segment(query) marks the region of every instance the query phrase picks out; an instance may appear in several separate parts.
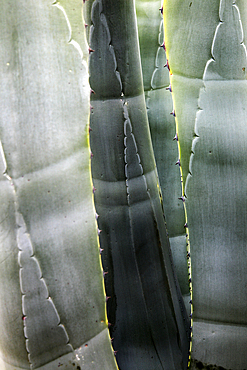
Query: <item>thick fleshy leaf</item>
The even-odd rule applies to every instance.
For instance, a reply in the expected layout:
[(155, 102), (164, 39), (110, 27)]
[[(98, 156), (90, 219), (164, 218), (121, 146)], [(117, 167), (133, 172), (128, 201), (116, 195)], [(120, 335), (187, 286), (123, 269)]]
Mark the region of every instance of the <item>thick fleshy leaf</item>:
[(182, 293), (184, 296), (188, 312), (190, 313), (188, 275), (187, 266), (186, 240), (184, 227), (185, 219), (183, 204), (180, 199), (182, 191), (181, 183), (180, 168), (178, 161), (179, 156), (177, 143), (175, 119), (173, 112), (173, 105), (170, 85), (169, 70), (164, 67), (167, 62), (164, 39), (163, 24), (163, 18), (160, 9), (160, 1), (147, 1), (139, 0), (135, 2), (136, 6), (141, 59), (147, 110), (148, 117), (152, 141), (162, 195), (164, 209), (171, 248), (178, 278)]
[(90, 176), (90, 154), (88, 142), (89, 90), (87, 63), (88, 53), (81, 16), (81, 8), (76, 1), (62, 2), (52, 5), (51, 1), (31, 1), (2, 2), (1, 7), (1, 93), (0, 137), (1, 141), (1, 177), (0, 246), (1, 250), (0, 289), (0, 350), (1, 354), (0, 367), (7, 370), (36, 368), (50, 370), (62, 366), (69, 369), (84, 366), (88, 369), (117, 369), (108, 331), (105, 307), (105, 299), (92, 195), (92, 184)]
[[(94, 92), (91, 96), (91, 125), (90, 142), (93, 155), (92, 162), (92, 171), (95, 190), (95, 202), (97, 210), (103, 263), (107, 296), (109, 296), (107, 307), (114, 347), (117, 352), (117, 360), (121, 369), (187, 369), (188, 349), (189, 323), (174, 271), (161, 203), (143, 92), (139, 50), (137, 38), (134, 5), (132, 1), (107, 1), (95, 0), (92, 7), (92, 24), (90, 32), (90, 48), (96, 50), (90, 54), (90, 79)], [(104, 90), (104, 81), (111, 87)]]
[[(201, 91), (199, 103), (202, 109), (197, 116), (195, 129), (199, 136), (196, 140), (191, 161), (191, 169), (192, 175), (188, 178), (185, 190), (187, 195), (186, 206), (188, 213), (188, 221), (190, 233), (191, 253), (193, 277), (194, 327), (198, 325), (196, 321), (206, 320), (210, 322), (225, 323), (229, 330), (234, 332), (236, 338), (242, 331), (241, 325), (246, 326), (247, 311), (246, 290), (247, 283), (246, 274), (246, 229), (246, 179), (246, 170), (247, 163), (245, 154), (247, 149), (246, 115), (247, 87), (246, 81), (237, 82), (233, 81), (211, 82), (205, 82), (206, 91)], [(246, 367), (246, 358), (245, 353), (246, 341), (235, 352), (235, 345), (228, 344), (223, 351), (222, 342), (229, 341), (229, 336), (226, 330), (227, 341), (224, 334), (211, 337), (205, 343), (205, 351), (208, 345), (215, 348), (210, 356), (203, 355), (202, 362), (217, 364), (227, 369), (242, 369)], [(204, 332), (200, 336), (195, 337), (195, 350), (204, 336)], [(222, 356), (222, 351), (228, 352), (228, 356)], [(240, 334), (240, 344), (243, 339)]]
[(177, 122), (181, 122), (177, 128), (177, 133), (179, 140), (179, 146), (183, 154), (180, 159), (184, 184), (189, 171), (189, 163), (192, 141), (194, 137), (193, 129), (198, 105), (199, 90), (202, 85), (199, 79), (202, 79), (206, 63), (211, 58), (211, 48), (216, 26), (219, 20), (219, 6), (220, 0), (210, 0), (205, 2), (176, 0), (174, 1), (164, 0), (163, 8), (165, 37), (167, 54), (169, 66), (171, 70), (171, 81), (174, 99), (173, 98), (174, 108), (177, 118)]
[[(140, 0), (136, 2), (139, 40), (140, 44), (142, 68), (148, 117), (154, 151), (163, 199), (169, 236), (173, 237), (184, 233), (184, 220), (183, 205), (178, 199), (181, 195), (181, 185), (179, 167), (175, 165), (178, 159), (178, 150), (176, 140), (173, 140), (176, 133), (175, 120), (172, 114), (173, 109), (173, 105), (171, 93), (169, 89), (170, 82), (168, 69), (163, 67), (166, 62), (166, 52), (162, 46), (164, 42), (163, 37), (163, 22), (159, 8), (161, 2), (153, 1), (149, 2)], [(152, 25), (151, 30), (147, 25)]]
[[(142, 67), (144, 86), (145, 91), (151, 89), (151, 82), (154, 70), (156, 66), (156, 62), (157, 46), (159, 40), (163, 44), (163, 36), (158, 40), (158, 36), (160, 31), (161, 15), (159, 9), (161, 4), (160, 0), (153, 0), (149, 1), (137, 0), (135, 4), (137, 16), (138, 31), (138, 35), (140, 44), (140, 51)], [(165, 79), (163, 87), (169, 85), (169, 74), (167, 77), (164, 73), (161, 79)], [(161, 53), (161, 54), (165, 55), (165, 53)]]
[[(174, 103), (176, 107), (179, 136), (194, 135), (189, 154), (189, 136), (186, 145), (180, 144), (181, 162), (185, 167), (185, 201), (189, 231), (193, 279), (193, 308), (194, 314), (192, 356), (194, 361), (192, 368), (206, 368), (209, 364), (228, 369), (240, 370), (247, 367), (245, 350), (247, 343), (245, 330), (247, 313), (246, 290), (247, 283), (246, 278), (246, 175), (246, 116), (247, 87), (246, 78), (246, 49), (244, 41), (241, 10), (245, 7), (239, 0), (240, 8), (234, 2), (221, 0), (219, 6), (218, 17), (220, 21), (215, 28), (211, 49), (212, 55), (207, 62), (203, 74), (203, 79), (196, 82), (198, 86), (190, 97), (187, 93), (188, 87), (192, 84), (190, 78), (185, 78), (173, 73), (172, 82)], [(212, 34), (210, 28), (207, 34)], [(169, 16), (165, 9), (165, 16)]]
[(202, 78), (206, 62), (211, 58), (211, 47), (216, 27), (219, 21), (219, 8), (220, 0), (195, 1), (185, 0), (164, 0), (163, 8), (165, 32), (166, 46), (168, 53), (168, 58), (172, 73), (189, 77), (190, 78)]

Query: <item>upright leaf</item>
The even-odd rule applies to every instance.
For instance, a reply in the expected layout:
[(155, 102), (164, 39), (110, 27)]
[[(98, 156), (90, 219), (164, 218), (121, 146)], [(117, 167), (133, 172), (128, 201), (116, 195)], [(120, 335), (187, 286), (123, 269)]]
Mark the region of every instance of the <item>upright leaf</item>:
[(150, 1), (136, 0), (138, 30), (144, 86), (148, 118), (155, 158), (163, 200), (163, 204), (167, 225), (172, 254), (182, 294), (189, 313), (190, 313), (190, 296), (188, 280), (187, 257), (186, 245), (185, 218), (183, 204), (180, 199), (182, 190), (181, 183), (178, 148), (177, 143), (176, 128), (170, 84), (169, 72), (168, 68), (164, 67), (167, 63), (164, 38), (163, 25), (163, 19), (160, 9), (160, 1)]
[[(247, 117), (245, 108), (247, 99), (246, 66), (247, 62), (241, 15), (235, 1), (220, 0), (218, 15), (219, 20), (212, 41), (211, 56), (206, 64), (199, 93), (198, 106), (193, 130), (194, 136), (191, 147), (191, 153), (188, 161), (188, 151), (181, 146), (181, 159), (183, 155), (189, 165), (184, 192), (188, 220), (193, 278), (193, 297), (194, 317), (192, 351), (194, 362), (192, 368), (205, 368), (215, 364), (220, 368), (239, 370), (247, 367), (246, 356), (247, 335), (246, 328), (247, 319), (246, 269), (247, 265), (246, 252), (246, 173), (246, 142), (247, 134), (246, 125)], [(183, 111), (184, 101), (174, 88), (174, 103)], [(177, 115), (178, 132), (185, 121)], [(172, 78), (179, 90), (179, 80), (174, 75)]]
[(1, 262), (0, 277), (0, 369), (35, 369), (52, 370), (61, 366), (68, 369), (85, 367), (89, 369), (117, 369), (109, 337), (105, 306), (105, 297), (92, 195), (92, 184), (90, 174), (90, 155), (88, 143), (89, 90), (87, 65), (88, 49), (85, 41), (84, 26), (81, 17), (81, 8), (75, 0), (68, 4), (62, 1), (54, 6), (49, 0), (35, 1), (19, 0), (10, 2), (1, 1), (1, 34), (0, 71), (2, 84), (0, 101), (1, 107), (0, 129), (1, 151), (0, 196), (1, 200), (0, 221), (0, 258)]
[(136, 22), (133, 1), (117, 0), (95, 0), (92, 6), (92, 24), (90, 32), (90, 82), (93, 92), (91, 96), (91, 126), (90, 140), (92, 152), (92, 171), (95, 190), (95, 201), (98, 218), (103, 265), (105, 272), (106, 293), (109, 297), (107, 311), (118, 363), (121, 369), (187, 369), (188, 351), (189, 323), (174, 271), (161, 203), (156, 170), (146, 112), (143, 90)]

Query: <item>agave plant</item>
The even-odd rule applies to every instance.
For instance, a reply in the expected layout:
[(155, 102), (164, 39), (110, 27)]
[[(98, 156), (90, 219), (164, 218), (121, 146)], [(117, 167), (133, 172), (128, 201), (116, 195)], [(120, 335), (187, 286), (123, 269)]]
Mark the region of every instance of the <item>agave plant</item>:
[[(193, 318), (192, 357), (191, 369), (212, 368), (242, 370), (247, 367), (245, 351), (247, 341), (246, 322), (246, 181), (246, 58), (247, 8), (243, 0), (210, 0), (206, 1), (166, 0), (161, 10), (164, 16), (165, 42), (159, 1), (93, 0), (83, 1), (83, 21), (81, 3), (74, 0), (55, 2), (45, 0), (1, 2), (1, 100), (0, 143), (1, 155), (0, 262), (0, 370), (36, 369), (49, 370), (60, 368), (69, 369), (146, 370), (186, 370), (189, 356), (190, 324), (185, 307)], [(192, 301), (189, 293), (193, 282)]]
[[(85, 26), (81, 19), (81, 7), (75, 2), (43, 2), (34, 3), (18, 2), (14, 7), (7, 3), (2, 4), (1, 22), (3, 46), (1, 56), (3, 88), (1, 98), (2, 119), (1, 126), (1, 195), (2, 199), (1, 214), (1, 369), (52, 369), (59, 368), (116, 369), (117, 367), (110, 341), (105, 310), (105, 295), (99, 253), (104, 248), (99, 248), (93, 206), (93, 192), (101, 196), (96, 177), (101, 163), (99, 157), (97, 166), (97, 145), (91, 140), (93, 153), (89, 152), (88, 134), (96, 129), (88, 126), (89, 104), (89, 90), (87, 64), (88, 49), (85, 39)], [(132, 29), (136, 26), (133, 2), (124, 9), (124, 2), (118, 2), (117, 15), (128, 21), (130, 27), (118, 52), (125, 54), (127, 35), (131, 35), (136, 49), (130, 62), (131, 75), (128, 70), (122, 83), (115, 66), (116, 60), (110, 42), (107, 16), (102, 13), (103, 3), (97, 0), (93, 6), (92, 44), (99, 41), (93, 35), (102, 30), (102, 53), (108, 53), (110, 83), (115, 81), (117, 106), (121, 119), (115, 123), (122, 136), (121, 169), (116, 161), (111, 169), (123, 175), (126, 223), (115, 223), (119, 230), (117, 244), (129, 247), (129, 252), (116, 266), (129, 263), (129, 274), (120, 285), (128, 293), (122, 296), (116, 277), (113, 282), (119, 301), (132, 297), (136, 302), (127, 305), (129, 320), (125, 326), (124, 307), (109, 309), (109, 317), (116, 315), (116, 321), (121, 330), (117, 332), (116, 339), (122, 346), (120, 361), (127, 348), (127, 367), (151, 365), (160, 368), (186, 369), (188, 353), (189, 324), (172, 263), (163, 215), (144, 102), (137, 35)], [(99, 67), (93, 65), (98, 50), (91, 59), (92, 70), (90, 82), (99, 98), (102, 94), (114, 98), (115, 90), (106, 89), (108, 76), (105, 68), (101, 80), (97, 76)], [(135, 203), (135, 195), (145, 202), (147, 215), (140, 215), (140, 202)], [(94, 182), (98, 189), (93, 188), (90, 169), (91, 159), (93, 163)], [(134, 336), (132, 348), (125, 340), (131, 340), (131, 332)], [(140, 118), (144, 127), (133, 126)], [(97, 97), (92, 108), (96, 116)], [(106, 13), (116, 4), (107, 4)], [(104, 213), (100, 212), (100, 219), (104, 220)], [(106, 250), (103, 256), (108, 263)], [(139, 356), (136, 362), (132, 354)], [(106, 166), (105, 176), (110, 172)], [(132, 259), (134, 246), (136, 256)], [(114, 30), (113, 37), (119, 34)]]

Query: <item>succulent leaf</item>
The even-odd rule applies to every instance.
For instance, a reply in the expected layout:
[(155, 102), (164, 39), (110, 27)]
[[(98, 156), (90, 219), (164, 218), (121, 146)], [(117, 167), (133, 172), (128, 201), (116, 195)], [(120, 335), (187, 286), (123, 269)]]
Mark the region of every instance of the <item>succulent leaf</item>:
[(179, 157), (177, 143), (174, 139), (176, 132), (175, 118), (171, 113), (173, 110), (173, 105), (170, 84), (169, 70), (163, 66), (167, 63), (163, 30), (163, 18), (159, 10), (160, 2), (138, 0), (136, 3), (138, 30), (145, 93), (148, 118), (159, 179), (160, 187), (162, 194), (163, 204), (173, 259), (182, 293), (187, 307), (187, 310), (190, 314), (188, 276), (186, 246), (186, 239), (184, 226), (185, 220), (183, 204), (179, 199), (181, 195), (181, 185), (180, 166), (174, 166)]
[[(174, 272), (161, 203), (158, 182), (147, 119), (142, 83), (134, 6), (133, 1), (107, 1), (95, 0), (92, 6), (92, 20), (90, 46), (96, 51), (90, 54), (90, 80), (95, 81), (93, 89), (96, 93), (91, 96), (92, 109), (90, 141), (93, 154), (92, 163), (93, 180), (95, 188), (95, 201), (99, 224), (103, 266), (107, 274), (105, 278), (107, 297), (107, 311), (117, 360), (121, 369), (183, 369), (187, 368), (189, 324), (182, 298)], [(102, 93), (102, 80), (111, 75), (114, 82), (120, 79), (122, 86), (121, 94), (115, 89), (116, 96), (107, 96), (107, 91)], [(105, 56), (101, 58), (98, 51)]]
[[(179, 137), (187, 131), (194, 135), (189, 155), (189, 136), (186, 145), (180, 143), (181, 161), (184, 178), (184, 188), (190, 244), (193, 275), (193, 316), (192, 369), (212, 367), (239, 370), (247, 367), (245, 351), (246, 345), (246, 257), (246, 204), (245, 200), (246, 178), (245, 174), (246, 162), (246, 117), (245, 108), (247, 99), (246, 70), (246, 50), (243, 31), (241, 9), (235, 1), (223, 1), (219, 3), (218, 22), (216, 26), (211, 49), (212, 54), (205, 66), (202, 80), (198, 80), (194, 94), (188, 95), (188, 90), (184, 86), (193, 87), (193, 80), (179, 76), (176, 72), (176, 64), (169, 59), (172, 72), (172, 87)], [(169, 15), (164, 6), (165, 16), (169, 24)], [(206, 33), (211, 35), (211, 28)], [(173, 41), (171, 37), (171, 51)], [(167, 45), (169, 56), (170, 49)]]
[(185, 76), (189, 78), (202, 78), (206, 62), (211, 58), (211, 46), (216, 27), (219, 21), (219, 8), (220, 0), (210, 0), (203, 2), (186, 0), (164, 0), (163, 11), (165, 21), (164, 22), (166, 45), (171, 72), (173, 74)]
[(49, 0), (34, 2), (29, 1), (1, 2), (1, 32), (2, 46), (0, 55), (2, 88), (1, 93), (1, 119), (0, 123), (1, 157), (0, 194), (1, 200), (0, 221), (1, 279), (0, 296), (0, 368), (8, 370), (38, 368), (44, 370), (52, 370), (63, 365), (68, 369), (84, 366), (88, 369), (117, 369), (108, 331), (105, 304), (105, 296), (100, 258), (90, 173), (90, 156), (88, 134), (89, 113), (88, 52), (81, 15), (81, 8), (76, 1), (64, 2), (53, 4)]

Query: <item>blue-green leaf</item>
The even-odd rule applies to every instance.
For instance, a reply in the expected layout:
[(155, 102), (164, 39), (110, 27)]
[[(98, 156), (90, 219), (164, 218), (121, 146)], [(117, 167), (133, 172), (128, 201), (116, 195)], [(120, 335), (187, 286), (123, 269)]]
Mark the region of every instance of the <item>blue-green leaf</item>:
[(68, 369), (84, 367), (88, 369), (117, 369), (108, 331), (105, 304), (105, 296), (97, 235), (90, 168), (90, 157), (88, 131), (90, 105), (87, 61), (88, 49), (85, 39), (81, 10), (76, 1), (54, 3), (47, 1), (27, 1), (1, 2), (1, 34), (0, 71), (2, 84), (0, 101), (1, 107), (0, 132), (1, 148), (0, 169), (1, 204), (0, 217), (0, 249), (1, 253), (0, 286), (0, 369), (36, 369), (51, 370), (61, 366)]
[[(92, 162), (92, 171), (95, 190), (95, 201), (98, 217), (103, 266), (106, 272), (105, 281), (108, 299), (107, 308), (114, 349), (118, 351), (116, 357), (121, 369), (187, 369), (189, 324), (178, 284), (174, 272), (161, 203), (156, 170), (147, 118), (143, 89), (134, 8), (133, 1), (105, 1), (95, 0), (92, 7), (92, 24), (90, 32), (90, 48), (96, 50), (90, 54), (90, 81), (94, 81), (92, 99), (90, 143), (93, 155)], [(118, 84), (118, 89), (112, 90), (104, 90), (102, 81), (107, 80), (106, 76), (113, 81), (114, 86)]]

